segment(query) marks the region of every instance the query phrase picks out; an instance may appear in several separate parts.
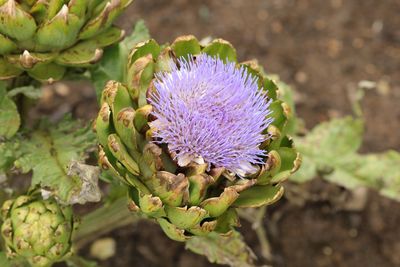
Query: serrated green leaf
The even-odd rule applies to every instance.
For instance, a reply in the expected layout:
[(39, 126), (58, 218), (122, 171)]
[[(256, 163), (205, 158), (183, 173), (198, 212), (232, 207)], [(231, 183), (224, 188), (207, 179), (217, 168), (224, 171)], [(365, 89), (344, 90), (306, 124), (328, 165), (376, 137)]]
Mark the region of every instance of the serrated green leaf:
[(57, 125), (52, 125), (44, 121), (39, 129), (33, 132), (29, 140), (24, 140), (20, 148), (22, 154), (14, 163), (17, 168), (20, 168), (23, 174), (33, 170), (32, 186), (39, 185), (49, 191), (58, 198), (62, 202), (69, 203), (72, 197), (76, 195), (76, 192), (81, 190), (82, 181), (78, 176), (68, 175), (68, 167), (72, 161), (79, 161), (85, 158), (85, 151), (94, 145), (95, 136), (89, 127), (82, 127), (81, 124), (70, 119), (65, 119)]
[(20, 117), (17, 108), (16, 104), (7, 96), (7, 92), (4, 84), (2, 82), (0, 85), (0, 126), (1, 124), (0, 131), (0, 137), (10, 138), (18, 131), (20, 124)]
[(253, 262), (255, 258), (254, 254), (244, 241), (242, 236), (238, 232), (234, 231), (228, 236), (223, 236), (217, 233), (213, 232), (206, 236), (200, 237), (196, 236), (186, 241), (186, 248), (198, 254), (206, 256), (210, 262), (215, 263), (221, 264), (225, 264), (229, 265), (233, 267), (250, 267), (255, 266)]
[(302, 154), (303, 158), (302, 166), (290, 179), (296, 182), (304, 182), (310, 180), (319, 174), (322, 178), (350, 189), (358, 187), (368, 187), (376, 190), (388, 197), (400, 200), (400, 153), (393, 151), (389, 151), (382, 153), (358, 154), (357, 151), (361, 145), (363, 128), (363, 122), (357, 118), (346, 117), (341, 119), (335, 119), (331, 121), (323, 123), (317, 126), (306, 136), (295, 140), (298, 151)]
[(370, 187), (378, 191), (383, 195), (395, 199), (400, 200), (400, 153), (393, 151), (386, 151), (388, 152), (377, 154), (368, 154), (364, 155), (356, 154), (348, 158), (335, 168), (333, 172), (323, 177), (331, 182), (336, 183), (351, 189), (362, 186)]
[(302, 166), (291, 178), (293, 181), (304, 182), (311, 179), (316, 176), (318, 170), (327, 171), (331, 170), (350, 155), (351, 156), (357, 151), (361, 144), (361, 141), (363, 129), (363, 122), (359, 119), (354, 119), (351, 117), (346, 117), (341, 119), (335, 119), (331, 121), (322, 123), (318, 125), (304, 137), (300, 138), (300, 137), (295, 140), (297, 150), (302, 154), (303, 158)]
[(107, 81), (112, 80), (123, 82), (124, 78), (125, 68), (129, 52), (136, 44), (142, 41), (146, 40), (150, 38), (148, 30), (145, 25), (143, 20), (139, 20), (136, 24), (134, 29), (131, 35), (126, 37), (122, 42), (107, 49), (105, 51), (102, 58), (97, 67), (90, 70), (91, 72), (92, 80), (95, 87), (98, 98), (100, 100), (101, 93)]
[(131, 35), (126, 37), (121, 43), (123, 46), (129, 50), (133, 48), (137, 43), (150, 39), (150, 36), (149, 31), (145, 24), (144, 20), (139, 20), (135, 25), (134, 29)]
[(313, 158), (318, 165), (325, 165), (323, 164), (331, 165), (343, 160), (343, 158), (356, 152), (361, 147), (363, 128), (363, 123), (361, 119), (355, 119), (349, 116), (344, 118), (331, 120), (331, 121), (322, 123), (318, 125), (309, 133), (303, 138), (297, 138), (296, 145), (300, 152), (305, 155)]

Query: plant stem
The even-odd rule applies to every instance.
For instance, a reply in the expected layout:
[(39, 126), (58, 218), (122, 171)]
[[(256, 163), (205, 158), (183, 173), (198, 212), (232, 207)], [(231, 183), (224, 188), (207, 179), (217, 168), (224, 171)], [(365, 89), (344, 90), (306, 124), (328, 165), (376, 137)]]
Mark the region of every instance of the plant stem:
[(251, 223), (252, 223), (252, 228), (255, 232), (258, 238), (261, 248), (261, 253), (264, 258), (269, 261), (273, 260), (272, 259), (271, 247), (269, 241), (268, 241), (265, 229), (263, 225), (263, 219), (265, 215), (266, 211), (266, 207), (265, 206), (260, 208), (256, 211), (256, 214), (252, 213), (240, 212), (239, 215), (246, 220)]
[(262, 252), (262, 256), (266, 259), (270, 261), (272, 260), (271, 246), (270, 245), (269, 241), (268, 241), (265, 229), (263, 225), (263, 219), (265, 215), (266, 211), (266, 206), (262, 206), (258, 211), (256, 219), (252, 227), (256, 233), (258, 237), (261, 246)]
[(76, 233), (74, 237), (74, 242), (77, 249), (92, 241), (98, 237), (111, 231), (138, 221), (140, 218), (128, 210), (125, 196), (117, 200), (110, 205), (106, 205), (84, 216), (81, 223), (78, 228)]
[[(20, 116), (21, 122), (21, 127), (26, 126), (29, 122), (29, 113), (31, 110), (31, 108), (38, 102), (28, 98), (23, 94), (22, 94), (15, 96), (15, 101), (17, 105)], [(42, 85), (27, 75), (20, 75), (12, 80), (9, 85), (11, 87), (8, 89), (14, 89), (20, 87), (29, 86), (31, 85), (37, 87), (41, 87)]]

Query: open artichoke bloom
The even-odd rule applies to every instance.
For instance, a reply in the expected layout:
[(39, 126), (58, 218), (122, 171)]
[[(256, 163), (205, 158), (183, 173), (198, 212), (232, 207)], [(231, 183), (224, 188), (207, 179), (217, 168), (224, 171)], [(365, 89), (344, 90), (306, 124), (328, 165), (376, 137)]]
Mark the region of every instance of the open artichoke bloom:
[(117, 42), (123, 38), (125, 32), (112, 26), (113, 22), (133, 0), (0, 0), (0, 80), (16, 77), (25, 72), (35, 79), (42, 81), (62, 79), (67, 67), (86, 67), (98, 61), (102, 57), (103, 48)]
[(95, 126), (99, 142), (99, 165), (129, 187), (129, 206), (132, 211), (137, 211), (157, 221), (168, 236), (174, 240), (183, 241), (194, 235), (206, 235), (211, 232), (226, 234), (239, 224), (237, 209), (244, 207), (256, 207), (272, 204), (283, 195), (283, 187), (279, 184), (300, 166), (300, 158), (290, 138), (286, 135), (290, 109), (287, 104), (277, 98), (277, 86), (265, 76), (256, 62), (237, 63), (235, 49), (226, 41), (218, 39), (205, 46), (200, 45), (195, 36), (182, 36), (170, 45), (160, 47), (153, 39), (137, 45), (130, 53), (126, 76), (126, 84), (110, 81), (105, 87), (101, 100), (101, 107)]
[(234, 63), (225, 63), (220, 59), (202, 54), (195, 59), (187, 60), (183, 58), (179, 59), (177, 64), (171, 64), (171, 71), (156, 74), (157, 79), (154, 85), (156, 89), (151, 95), (149, 101), (154, 109), (153, 115), (158, 119), (149, 124), (155, 128), (154, 138), (160, 139), (159, 143), (166, 143), (170, 152), (174, 154), (179, 166), (187, 166), (193, 161), (200, 164), (207, 163), (209, 167), (222, 167), (242, 177), (259, 171), (253, 164), (262, 164), (266, 151), (260, 149), (260, 144), (266, 140), (266, 135), (262, 133), (270, 124), (272, 119), (268, 117), (270, 113), (268, 107), (270, 102), (266, 94), (258, 89), (257, 79), (249, 75), (245, 68), (236, 68)]

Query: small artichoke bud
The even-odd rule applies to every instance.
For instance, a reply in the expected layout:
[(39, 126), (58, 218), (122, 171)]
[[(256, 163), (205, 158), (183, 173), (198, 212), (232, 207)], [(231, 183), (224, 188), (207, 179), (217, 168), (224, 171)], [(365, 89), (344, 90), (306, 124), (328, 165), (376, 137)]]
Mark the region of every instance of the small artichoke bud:
[(52, 19), (48, 21), (39, 28), (36, 34), (36, 40), (40, 45), (48, 47), (52, 49), (56, 49), (66, 47), (73, 45), (76, 41), (80, 28), (84, 21), (75, 15), (70, 13), (67, 5), (63, 5), (59, 12)]
[[(69, 68), (85, 68), (97, 63), (103, 55), (103, 49), (121, 40), (124, 36), (124, 31), (112, 25), (116, 18), (124, 11), (133, 0), (97, 0), (93, 1), (83, 0), (0, 0), (0, 80), (3, 80), (16, 77), (25, 72), (31, 77), (39, 81), (48, 82), (61, 79)], [(34, 58), (27, 58), (26, 50)]]
[(105, 5), (100, 14), (91, 19), (84, 27), (81, 32), (80, 37), (82, 39), (86, 39), (94, 37), (97, 33), (101, 31), (105, 28), (110, 27), (112, 23), (122, 12), (128, 5), (132, 3), (133, 0), (110, 0), (112, 1), (107, 1)]
[(31, 38), (35, 32), (37, 28), (36, 22), (32, 16), (21, 8), (17, 3), (16, 0), (7, 0), (0, 8), (0, 32), (3, 34), (19, 41), (22, 41)]
[(238, 208), (257, 207), (271, 204), (279, 199), (283, 193), (281, 182), (298, 169), (301, 161), (299, 155), (287, 135), (287, 126), (291, 111), (277, 95), (277, 86), (262, 73), (262, 69), (255, 61), (237, 62), (236, 51), (228, 41), (218, 39), (202, 46), (194, 36), (181, 36), (170, 45), (160, 46), (153, 39), (140, 43), (130, 53), (126, 70), (126, 85), (113, 81), (108, 82), (101, 98), (101, 107), (96, 123), (96, 131), (100, 145), (99, 154), (99, 164), (106, 170), (129, 187), (129, 208), (156, 220), (169, 238), (182, 242), (194, 235), (206, 235), (211, 232), (227, 234), (235, 227), (240, 225), (237, 213)]
[(19, 256), (27, 260), (32, 266), (39, 267), (45, 267), (50, 266), (54, 263), (66, 259), (71, 253), (71, 238), (74, 227), (74, 221), (71, 207), (61, 206), (53, 199), (44, 200), (36, 196), (30, 195), (22, 195), (13, 200), (7, 200), (3, 205), (1, 209), (1, 214), (3, 223), (1, 227), (1, 235), (5, 241), (7, 256), (11, 258)]

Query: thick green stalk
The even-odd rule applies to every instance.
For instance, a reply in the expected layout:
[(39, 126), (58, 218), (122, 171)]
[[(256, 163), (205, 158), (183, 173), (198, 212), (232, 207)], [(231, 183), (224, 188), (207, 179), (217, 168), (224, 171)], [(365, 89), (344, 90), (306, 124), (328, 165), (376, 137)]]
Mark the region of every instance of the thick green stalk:
[(83, 217), (82, 221), (78, 228), (74, 237), (74, 246), (78, 249), (102, 235), (110, 232), (121, 227), (126, 226), (138, 221), (140, 218), (128, 210), (126, 198), (124, 197), (117, 200), (110, 205), (106, 205), (90, 213)]

